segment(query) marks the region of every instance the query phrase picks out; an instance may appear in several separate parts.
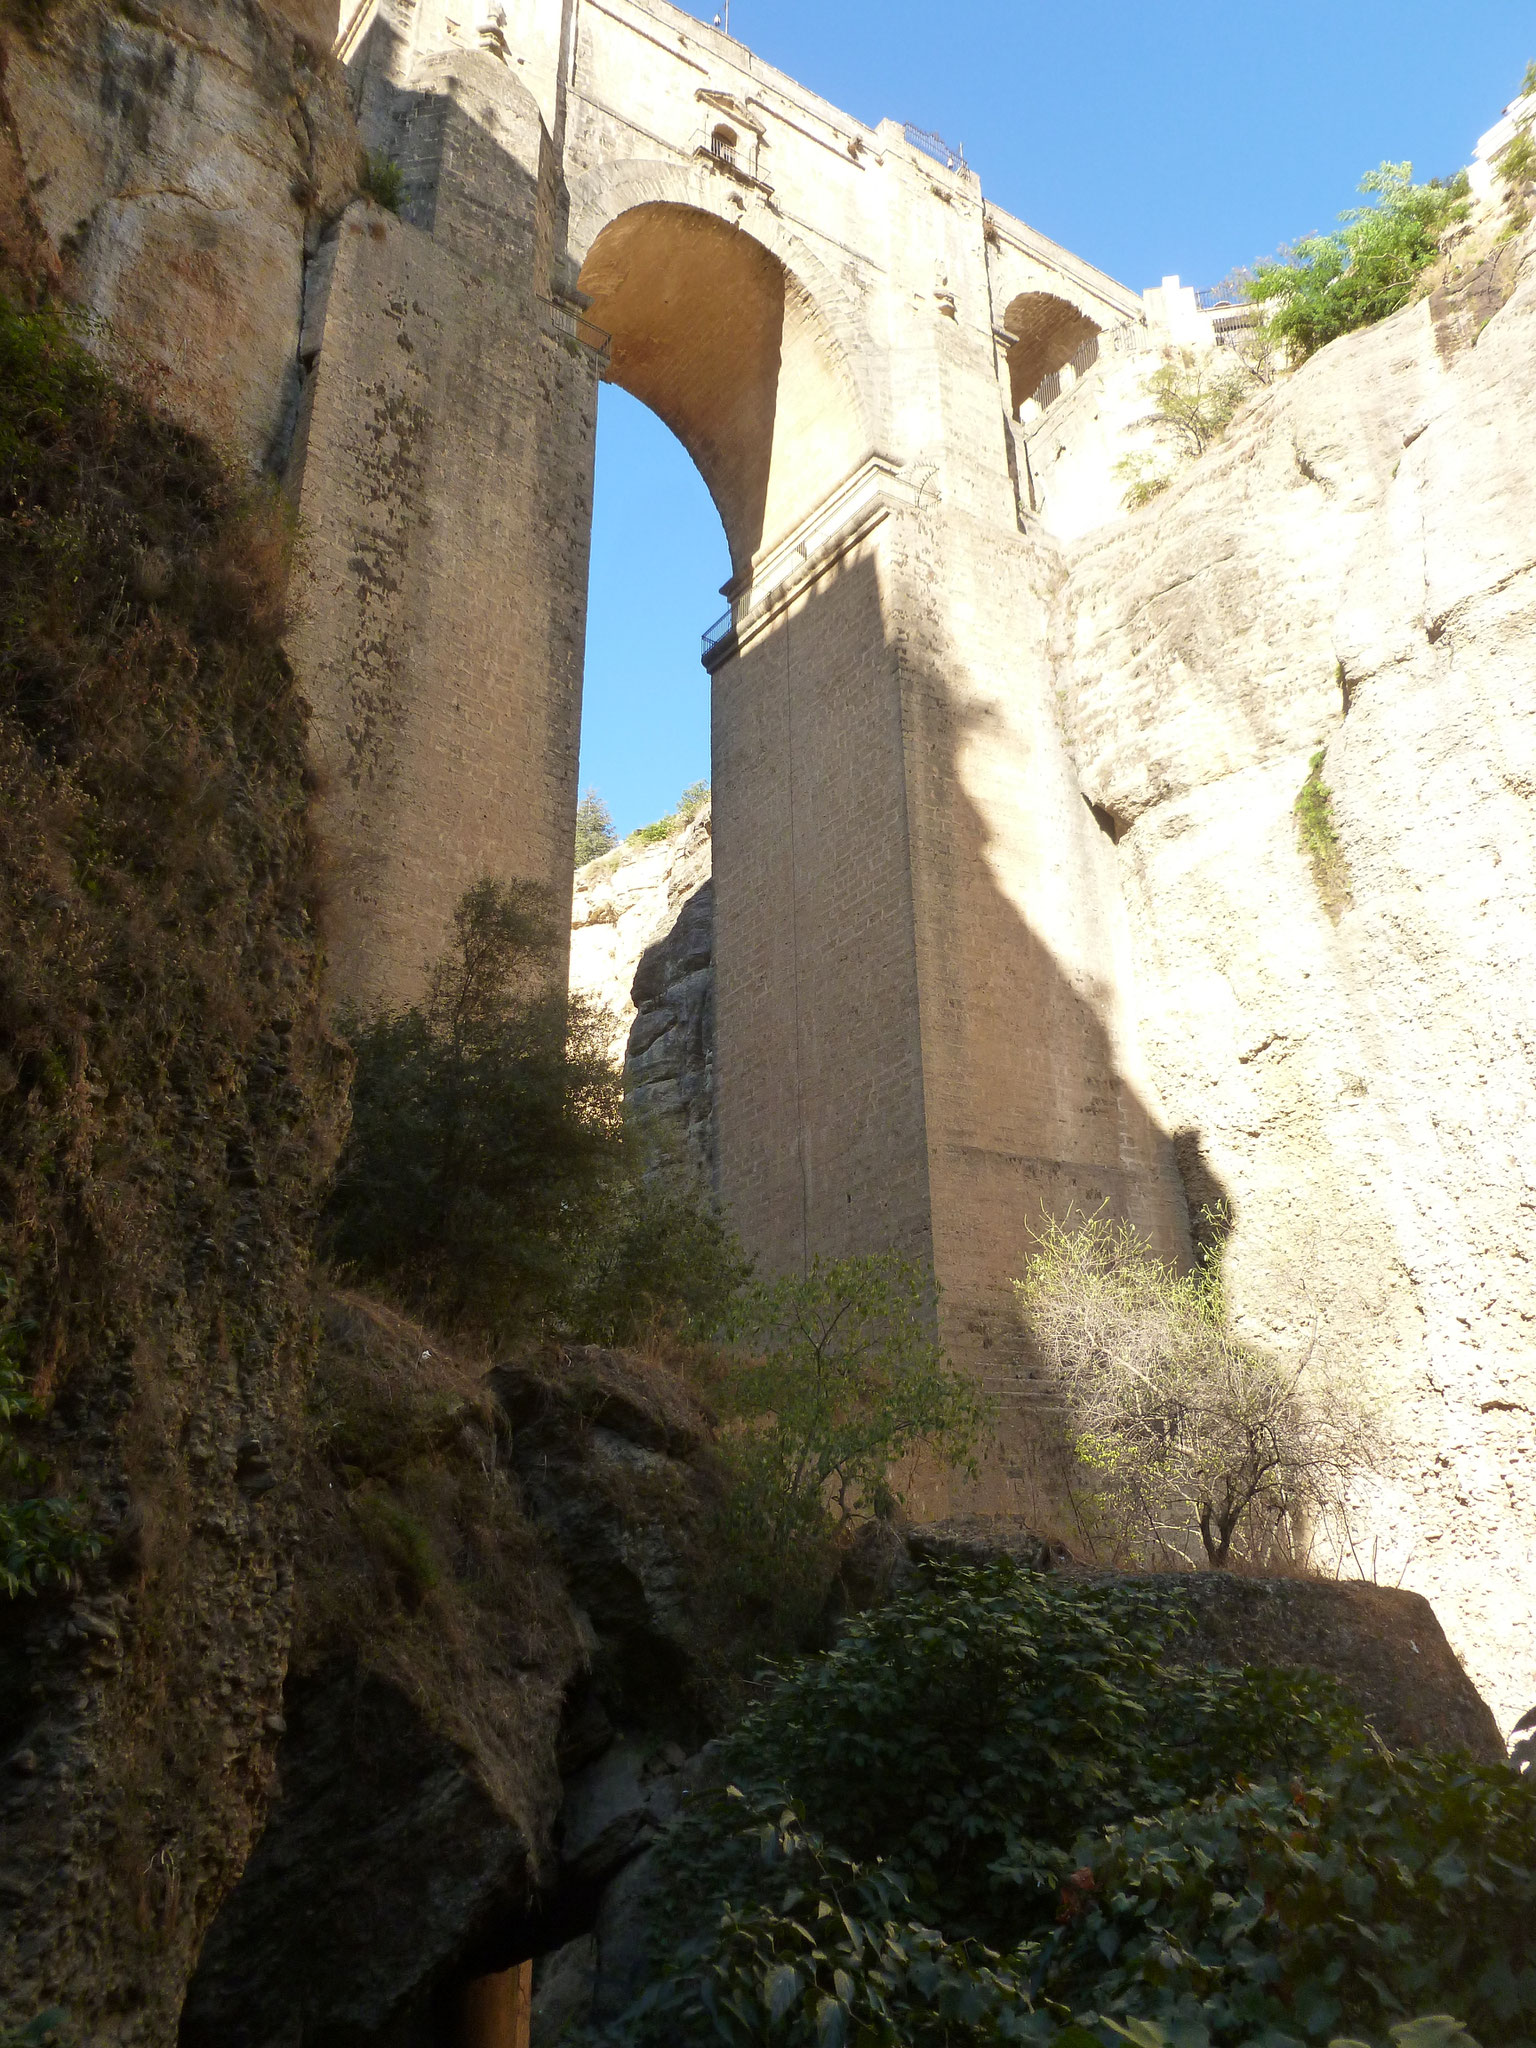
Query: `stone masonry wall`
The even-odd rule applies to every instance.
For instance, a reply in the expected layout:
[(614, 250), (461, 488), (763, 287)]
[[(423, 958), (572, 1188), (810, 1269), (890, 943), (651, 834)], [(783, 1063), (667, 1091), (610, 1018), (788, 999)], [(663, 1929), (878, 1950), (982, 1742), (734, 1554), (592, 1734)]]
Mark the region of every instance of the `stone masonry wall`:
[(877, 534), (833, 570), (715, 675), (713, 714), (718, 1065), (721, 1195), (744, 1240), (772, 1268), (798, 1270), (818, 1252), (831, 1256), (891, 1243), (928, 1257), (930, 1238), (915, 956), (911, 919), (900, 675), (886, 639)]
[(301, 428), (308, 603), (294, 649), (315, 708), (314, 744), (322, 781), (318, 814), (335, 860), (333, 982), (337, 995), (366, 1003), (412, 995), (464, 888), (483, 875), (540, 879), (563, 906), (570, 886), (596, 387), (594, 362), (578, 342), (554, 330), (534, 260), (548, 233), (539, 226), (542, 127), (531, 97), (493, 59), (464, 53), (453, 70), (396, 86), (369, 71), (364, 99), (382, 141), (398, 149), (411, 179), (402, 220), (360, 205), (347, 216), (314, 279), (305, 330), (316, 352)]

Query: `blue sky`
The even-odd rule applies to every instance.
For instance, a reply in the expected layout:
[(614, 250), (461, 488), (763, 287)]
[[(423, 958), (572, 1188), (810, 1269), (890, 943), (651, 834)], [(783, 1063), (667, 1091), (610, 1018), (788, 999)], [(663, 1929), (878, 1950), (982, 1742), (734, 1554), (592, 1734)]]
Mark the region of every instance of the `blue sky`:
[[(1533, 0), (1293, 0), (1281, 9), (1206, 0), (1142, 0), (1142, 5), (1002, 4), (995, 0), (923, 8), (907, 0), (732, 0), (731, 31), (759, 55), (870, 124), (887, 115), (936, 131), (964, 149), (989, 198), (1139, 290), (1170, 272), (1201, 286), (1303, 234), (1332, 225), (1363, 172), (1385, 158), (1410, 158), (1420, 178), (1455, 171), (1513, 94), (1536, 47)], [(698, 661), (698, 633), (720, 613), (728, 560), (720, 525), (692, 463), (666, 429), (625, 393), (605, 388), (600, 407), (581, 781), (599, 788), (623, 832), (666, 811), (686, 784), (709, 776), (708, 685)], [(711, 20), (715, 3), (688, 10)]]

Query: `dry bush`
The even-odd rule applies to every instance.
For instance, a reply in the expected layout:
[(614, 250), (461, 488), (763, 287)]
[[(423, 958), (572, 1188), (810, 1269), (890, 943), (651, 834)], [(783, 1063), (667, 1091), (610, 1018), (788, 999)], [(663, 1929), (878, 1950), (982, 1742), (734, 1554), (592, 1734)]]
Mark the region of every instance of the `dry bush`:
[(1017, 1288), (1025, 1321), (1050, 1370), (1066, 1412), (1078, 1462), (1071, 1500), (1081, 1539), (1112, 1562), (1293, 1567), (1309, 1559), (1319, 1527), (1344, 1516), (1353, 1481), (1377, 1462), (1380, 1428), (1345, 1374), (1324, 1369), (1310, 1345), (1299, 1362), (1287, 1364), (1232, 1332), (1214, 1257), (1188, 1275), (1160, 1262), (1131, 1226), (1100, 1216), (1047, 1224)]

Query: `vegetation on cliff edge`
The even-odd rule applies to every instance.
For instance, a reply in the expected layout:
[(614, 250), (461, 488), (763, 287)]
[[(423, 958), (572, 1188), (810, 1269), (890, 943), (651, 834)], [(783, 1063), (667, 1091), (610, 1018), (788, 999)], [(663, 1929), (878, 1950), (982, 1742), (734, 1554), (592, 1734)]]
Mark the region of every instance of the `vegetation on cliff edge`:
[(266, 1622), (278, 1514), (247, 1510), (282, 1469), (305, 1367), (304, 1239), (333, 1146), (343, 1056), (318, 1019), (316, 878), (307, 818), (304, 708), (279, 645), (293, 526), (277, 494), (233, 474), (121, 370), (109, 375), (67, 313), (0, 302), (0, 1271), (10, 1276), (8, 1360), (22, 1379), (4, 1488), (9, 1513), (78, 1499), (89, 1546), (67, 1565), (102, 1637), (68, 1626), (55, 1597), (0, 1601), (0, 1743), (36, 1754), (44, 1769), (11, 1787), (7, 1859), (27, 1882), (14, 1901), (9, 1997), (68, 1991), (77, 2028), (103, 2008), (163, 2011), (252, 1832), (265, 1758), (250, 1736), (281, 1685), (281, 1634)]
[(1385, 162), (1362, 178), (1359, 189), (1372, 203), (1343, 213), (1339, 229), (1305, 237), (1275, 258), (1257, 265), (1245, 288), (1249, 299), (1265, 307), (1270, 334), (1285, 348), (1293, 368), (1340, 335), (1380, 321), (1409, 302), (1420, 275), (1439, 253), (1441, 236), (1469, 212), (1465, 173), (1451, 180), (1413, 184), (1411, 162)]

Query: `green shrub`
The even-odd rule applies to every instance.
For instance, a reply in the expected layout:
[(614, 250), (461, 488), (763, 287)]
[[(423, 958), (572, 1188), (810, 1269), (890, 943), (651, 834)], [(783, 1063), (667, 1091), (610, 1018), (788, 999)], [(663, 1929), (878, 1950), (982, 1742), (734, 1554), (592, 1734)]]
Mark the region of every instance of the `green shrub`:
[(1339, 335), (1377, 322), (1407, 304), (1420, 273), (1438, 254), (1441, 234), (1468, 213), (1465, 174), (1447, 183), (1412, 184), (1411, 163), (1384, 163), (1361, 180), (1360, 190), (1373, 197), (1373, 204), (1341, 214), (1342, 227), (1328, 234), (1307, 237), (1276, 259), (1258, 265), (1246, 288), (1249, 298), (1269, 308), (1268, 329), (1276, 341), (1283, 344), (1294, 367)]
[(1183, 1613), (1175, 1590), (1118, 1582), (1063, 1584), (999, 1565), (983, 1571), (937, 1570), (922, 1588), (853, 1623), (833, 1652), (794, 1669), (724, 1747), (728, 1788), (700, 1800), (674, 1824), (661, 1852), (669, 1891), (656, 1980), (603, 2040), (646, 2048), (708, 2042), (943, 2048), (1007, 2041), (1073, 2048), (1303, 2048), (1349, 2030), (1366, 2044), (1458, 2042), (1458, 2020), (1409, 2022), (1438, 2008), (1505, 2048), (1529, 2048), (1536, 2016), (1536, 1790), (1503, 1767), (1386, 1753), (1329, 1681), (1306, 1673), (1198, 1668), (1179, 1660)]
[(383, 208), (398, 215), (404, 195), (404, 175), (399, 163), (382, 153), (366, 152), (359, 182), (360, 192)]
[(1128, 485), (1121, 501), (1127, 510), (1141, 509), (1168, 488), (1173, 481), (1173, 472), (1142, 450), (1123, 457), (1115, 465), (1116, 474)]
[(1181, 347), (1148, 377), (1147, 390), (1155, 405), (1145, 421), (1167, 434), (1184, 453), (1197, 458), (1222, 435), (1255, 381), (1246, 368), (1226, 351), (1200, 351)]
[(971, 1379), (950, 1369), (932, 1333), (933, 1285), (924, 1269), (895, 1252), (829, 1262), (817, 1258), (804, 1278), (755, 1283), (740, 1295), (729, 1323), (738, 1351), (715, 1397), (726, 1424), (719, 1449), (734, 1479), (732, 1550), (761, 1589), (785, 1597), (810, 1597), (826, 1559), (828, 1537), (854, 1514), (889, 1504), (890, 1465), (916, 1452), (949, 1465), (969, 1465), (992, 1412)]
[(627, 843), (634, 845), (650, 845), (662, 842), (692, 820), (710, 796), (710, 784), (702, 781), (689, 785), (684, 791), (675, 810), (662, 818), (637, 828), (628, 835)]
[(383, 1569), (391, 1576), (406, 1608), (416, 1609), (442, 1578), (442, 1565), (427, 1529), (389, 1492), (378, 1485), (365, 1485), (348, 1495), (348, 1505), (365, 1544)]
[(339, 1266), (386, 1284), (448, 1327), (467, 1323), (488, 1334), (503, 1335), (556, 1307), (567, 1284), (571, 1237), (595, 1216), (619, 1146), (619, 1084), (603, 1053), (598, 1019), (554, 986), (559, 930), (544, 894), (532, 884), (500, 885), (485, 879), (467, 892), (455, 912), (450, 948), (431, 970), (427, 994), (420, 1004), (342, 1021), (356, 1052), (352, 1125), (325, 1211), (322, 1244)]
[(580, 866), (612, 850), (618, 842), (609, 809), (595, 788), (589, 788), (577, 806), (575, 838), (575, 862)]
[(563, 1314), (572, 1333), (591, 1343), (638, 1345), (660, 1329), (685, 1340), (708, 1340), (719, 1332), (751, 1270), (738, 1242), (686, 1165), (672, 1175), (660, 1176), (652, 1169), (651, 1146), (629, 1133), (620, 1169), (611, 1175), (591, 1225), (573, 1245), (575, 1277)]
[(1524, 126), (1494, 160), (1502, 179), (1511, 184), (1522, 184), (1536, 176), (1536, 137), (1532, 133), (1531, 126)]

